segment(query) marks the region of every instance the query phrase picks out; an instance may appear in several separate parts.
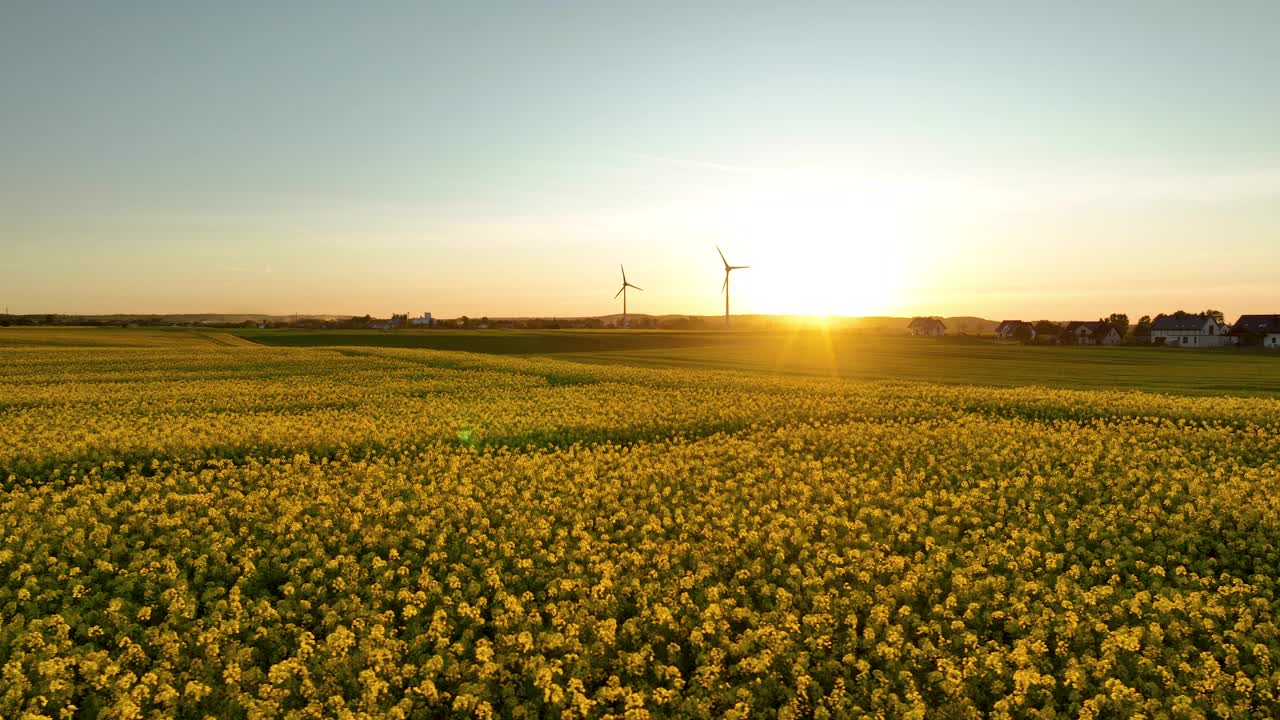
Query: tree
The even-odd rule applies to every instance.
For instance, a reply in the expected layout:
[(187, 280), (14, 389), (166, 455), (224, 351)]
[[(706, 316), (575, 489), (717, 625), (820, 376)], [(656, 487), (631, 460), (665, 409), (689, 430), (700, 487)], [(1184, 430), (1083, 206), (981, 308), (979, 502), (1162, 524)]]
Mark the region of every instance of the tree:
[(1012, 334), (1013, 339), (1025, 344), (1030, 342), (1033, 338), (1033, 330), (1032, 326), (1026, 323), (1020, 323), (1014, 330)]
[(1225, 324), (1225, 317), (1222, 311), (1218, 310), (1209, 309), (1204, 311), (1200, 314), (1214, 318), (1219, 324)]
[(1057, 324), (1047, 320), (1040, 320), (1033, 325), (1037, 335), (1056, 335), (1062, 330)]
[(1151, 331), (1152, 319), (1149, 315), (1143, 315), (1138, 321), (1135, 327), (1135, 335), (1140, 336), (1149, 336)]
[(1113, 313), (1108, 316), (1107, 322), (1114, 327), (1122, 337), (1126, 336), (1130, 325), (1129, 317), (1123, 313)]

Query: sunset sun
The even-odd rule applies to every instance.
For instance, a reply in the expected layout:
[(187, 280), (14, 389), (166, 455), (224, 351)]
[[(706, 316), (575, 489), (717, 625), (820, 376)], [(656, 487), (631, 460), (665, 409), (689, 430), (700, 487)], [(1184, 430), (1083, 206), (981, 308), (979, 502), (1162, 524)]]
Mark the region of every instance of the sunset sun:
[(747, 261), (754, 263), (751, 277), (742, 277), (743, 300), (759, 312), (794, 315), (872, 315), (882, 313), (901, 302), (903, 268), (910, 256), (909, 207), (898, 193), (864, 180), (809, 173), (790, 173), (768, 179), (735, 191), (718, 212)]

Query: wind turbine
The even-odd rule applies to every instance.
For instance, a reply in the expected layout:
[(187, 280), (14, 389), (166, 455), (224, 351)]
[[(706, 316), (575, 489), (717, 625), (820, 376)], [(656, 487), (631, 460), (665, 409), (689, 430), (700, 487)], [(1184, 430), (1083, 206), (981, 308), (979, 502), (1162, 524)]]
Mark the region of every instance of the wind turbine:
[(622, 272), (622, 286), (615, 296), (615, 300), (621, 294), (624, 302), (623, 317), (623, 328), (627, 327), (627, 297), (626, 292), (628, 287), (643, 291), (640, 287), (628, 282), (625, 273), (625, 269), (620, 263), (620, 268)]
[(717, 244), (716, 248), (724, 264), (725, 278), (721, 291), (725, 296), (725, 323), (728, 328), (730, 321), (729, 282), (730, 274), (732, 270), (743, 269), (747, 269), (751, 266), (734, 266), (730, 265)]

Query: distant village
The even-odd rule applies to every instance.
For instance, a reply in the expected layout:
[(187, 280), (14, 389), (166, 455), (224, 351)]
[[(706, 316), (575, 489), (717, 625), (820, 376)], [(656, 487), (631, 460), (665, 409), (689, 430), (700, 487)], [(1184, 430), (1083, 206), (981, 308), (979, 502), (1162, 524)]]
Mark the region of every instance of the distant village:
[[(1222, 312), (1211, 310), (1195, 313), (1180, 310), (1170, 314), (1159, 314), (1154, 319), (1145, 315), (1131, 326), (1127, 315), (1116, 313), (1105, 319), (1059, 323), (1046, 320), (1031, 322), (1020, 320), (1003, 320), (995, 328), (994, 337), (1028, 344), (1047, 345), (1111, 346), (1128, 343), (1187, 348), (1206, 348), (1230, 346), (1246, 346), (1280, 349), (1280, 314), (1243, 315), (1233, 324), (1227, 324)], [(941, 337), (948, 333), (943, 319), (936, 317), (914, 317), (907, 326), (909, 335), (924, 337)]]

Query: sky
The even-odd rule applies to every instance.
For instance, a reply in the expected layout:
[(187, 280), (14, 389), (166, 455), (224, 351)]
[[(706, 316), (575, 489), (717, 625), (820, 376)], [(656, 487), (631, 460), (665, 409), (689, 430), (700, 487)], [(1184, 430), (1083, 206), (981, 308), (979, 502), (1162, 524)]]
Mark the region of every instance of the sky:
[(722, 313), (720, 246), (735, 265), (731, 295), (734, 312), (1077, 319), (1216, 308), (1229, 314), (1280, 312), (1280, 2), (829, 2), (764, 3), (466, 2), (15, 2), (0, 3), (0, 304), (15, 313), (433, 313), (439, 317), (602, 315), (621, 311), (619, 263), (644, 291), (629, 294), (632, 313)]

